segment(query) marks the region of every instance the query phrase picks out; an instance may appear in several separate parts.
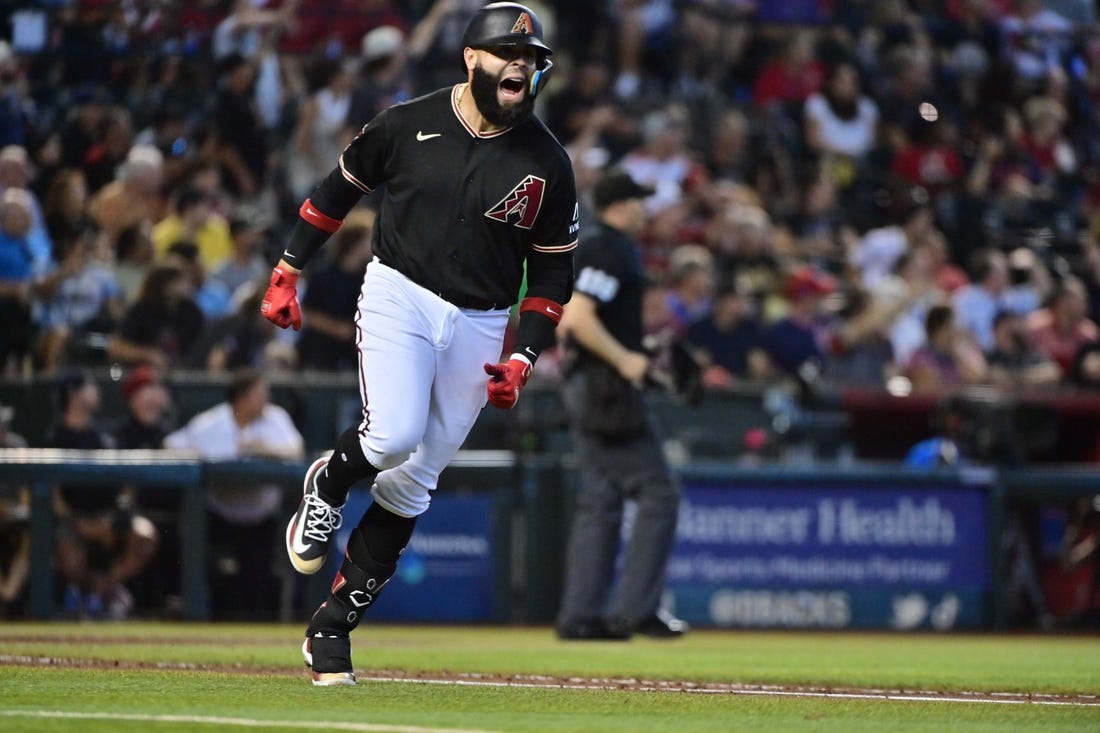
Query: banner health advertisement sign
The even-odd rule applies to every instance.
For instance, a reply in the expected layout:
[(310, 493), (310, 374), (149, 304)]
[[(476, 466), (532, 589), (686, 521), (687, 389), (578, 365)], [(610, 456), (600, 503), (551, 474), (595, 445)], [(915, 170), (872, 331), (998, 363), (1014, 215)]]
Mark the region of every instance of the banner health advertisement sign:
[[(414, 621), (472, 621), (489, 620), (493, 615), (494, 592), (494, 546), (492, 530), (494, 511), (490, 498), (479, 496), (457, 496), (435, 495), (430, 510), (419, 517), (414, 533), (398, 564), (397, 572), (376, 604), (368, 613), (368, 619)], [(368, 506), (369, 499), (364, 491), (353, 491), (343, 511), (344, 517), (359, 517)], [(353, 523), (346, 521), (339, 531), (333, 548), (335, 557), (333, 572), (339, 567)]]
[(668, 586), (678, 615), (699, 625), (747, 627), (946, 629), (982, 626), (990, 577), (986, 495), (983, 487), (883, 486), (827, 486), (812, 488), (804, 486), (708, 487), (687, 485), (681, 505), (677, 536), (668, 568)]

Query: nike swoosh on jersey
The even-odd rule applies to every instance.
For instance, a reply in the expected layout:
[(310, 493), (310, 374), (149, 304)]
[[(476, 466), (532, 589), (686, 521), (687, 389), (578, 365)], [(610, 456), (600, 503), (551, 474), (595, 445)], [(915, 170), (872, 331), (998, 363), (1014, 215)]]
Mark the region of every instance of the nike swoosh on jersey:
[(292, 538), (291, 546), (294, 552), (298, 554), (301, 554), (309, 550), (312, 545), (310, 544), (304, 544), (302, 540), (305, 528), (305, 522), (299, 522), (297, 526), (295, 526)]
[(426, 134), (422, 131), (418, 131), (416, 137), (417, 141), (423, 141), (431, 139), (436, 137), (440, 137), (442, 133), (436, 133)]

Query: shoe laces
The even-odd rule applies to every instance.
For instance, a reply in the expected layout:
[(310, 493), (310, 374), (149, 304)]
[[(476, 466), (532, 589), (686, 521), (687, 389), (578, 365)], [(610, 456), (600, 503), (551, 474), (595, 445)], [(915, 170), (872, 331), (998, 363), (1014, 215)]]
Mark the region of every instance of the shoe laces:
[(307, 528), (303, 531), (303, 536), (322, 542), (327, 542), (334, 531), (340, 528), (342, 521), (342, 517), (340, 509), (332, 506), (312, 492), (304, 496), (306, 507), (305, 519)]

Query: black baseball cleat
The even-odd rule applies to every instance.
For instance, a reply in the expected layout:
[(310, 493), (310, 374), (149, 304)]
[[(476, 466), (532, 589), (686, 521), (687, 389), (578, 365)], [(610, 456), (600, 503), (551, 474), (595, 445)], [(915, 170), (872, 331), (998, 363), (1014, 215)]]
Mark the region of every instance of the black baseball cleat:
[(607, 640), (624, 641), (630, 639), (631, 633), (629, 629), (613, 626), (601, 618), (590, 618), (588, 619), (581, 619), (558, 625), (556, 629), (556, 634), (560, 640)]
[(690, 628), (688, 623), (675, 617), (670, 613), (664, 610), (659, 610), (650, 617), (642, 620), (635, 625), (635, 632), (652, 638), (669, 639), (682, 637)]
[(296, 512), (288, 524), (286, 535), (286, 548), (291, 563), (299, 573), (308, 575), (318, 572), (324, 563), (332, 537), (341, 524), (342, 518), (340, 511), (342, 507), (333, 507), (319, 496), (316, 485), (316, 476), (326, 466), (329, 459), (325, 456), (317, 459), (307, 470), (304, 481), (303, 497)]
[(313, 686), (348, 686), (357, 684), (351, 661), (351, 649), (349, 636), (330, 635), (319, 632), (313, 636), (306, 638), (302, 646), (302, 652), (306, 664), (311, 670), (312, 682)]

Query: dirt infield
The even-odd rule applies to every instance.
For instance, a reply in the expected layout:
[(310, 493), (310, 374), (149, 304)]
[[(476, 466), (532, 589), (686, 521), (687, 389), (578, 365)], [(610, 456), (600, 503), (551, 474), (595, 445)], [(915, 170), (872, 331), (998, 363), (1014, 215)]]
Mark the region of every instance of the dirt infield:
[[(451, 671), (415, 672), (400, 670), (360, 670), (355, 671), (358, 680), (444, 685), (605, 690), (707, 694), (714, 695), (753, 695), (764, 696), (957, 702), (1007, 704), (1022, 704), (1100, 707), (1100, 695), (1066, 695), (1033, 693), (967, 692), (951, 691), (766, 685), (678, 680), (621, 679), (542, 675), (500, 675)], [(219, 673), (242, 675), (290, 677), (306, 677), (302, 672), (286, 666), (261, 666), (167, 662), (152, 663), (109, 659), (0, 654), (0, 666), (44, 667), (104, 670), (144, 670)], [(95, 642), (92, 638), (80, 637), (81, 643)], [(119, 637), (111, 637), (111, 643), (120, 643)]]

